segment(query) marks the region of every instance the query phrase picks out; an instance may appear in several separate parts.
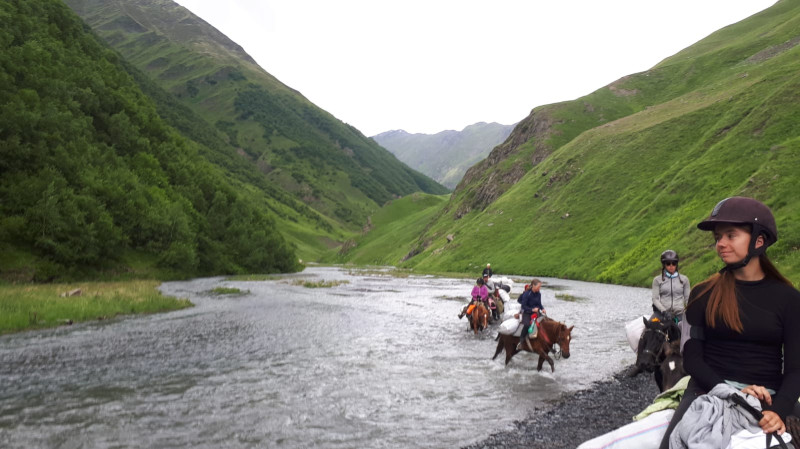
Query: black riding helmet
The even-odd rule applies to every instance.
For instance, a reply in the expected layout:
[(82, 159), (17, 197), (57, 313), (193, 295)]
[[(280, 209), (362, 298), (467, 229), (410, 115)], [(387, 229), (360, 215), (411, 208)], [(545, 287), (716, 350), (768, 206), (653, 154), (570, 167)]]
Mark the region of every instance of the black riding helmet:
[[(727, 265), (723, 270), (734, 270), (746, 266), (752, 257), (756, 257), (764, 253), (768, 247), (776, 242), (778, 238), (776, 223), (770, 208), (755, 199), (744, 197), (731, 197), (718, 202), (708, 218), (697, 225), (700, 230), (713, 231), (718, 224), (751, 225), (751, 237), (747, 256), (741, 261), (735, 264)], [(764, 245), (759, 248), (755, 248), (756, 240), (759, 235), (764, 236)]]
[(663, 266), (666, 262), (673, 262), (677, 265), (679, 258), (676, 252), (668, 249), (663, 252), (662, 253), (660, 259)]
[(484, 283), (484, 281), (482, 277), (477, 279), (477, 284), (479, 285), (483, 285)]

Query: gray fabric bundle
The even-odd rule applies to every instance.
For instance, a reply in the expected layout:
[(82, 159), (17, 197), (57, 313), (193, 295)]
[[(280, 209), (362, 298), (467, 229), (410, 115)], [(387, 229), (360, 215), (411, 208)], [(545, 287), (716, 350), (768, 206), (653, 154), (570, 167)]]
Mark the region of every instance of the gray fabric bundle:
[(670, 436), (670, 449), (717, 449), (726, 447), (732, 435), (744, 429), (754, 432), (761, 431), (760, 427), (748, 413), (728, 399), (731, 395), (736, 394), (744, 396), (747, 402), (755, 408), (761, 411), (761, 406), (758, 399), (750, 395), (745, 395), (735, 388), (725, 383), (719, 383), (708, 394), (702, 395), (695, 399)]

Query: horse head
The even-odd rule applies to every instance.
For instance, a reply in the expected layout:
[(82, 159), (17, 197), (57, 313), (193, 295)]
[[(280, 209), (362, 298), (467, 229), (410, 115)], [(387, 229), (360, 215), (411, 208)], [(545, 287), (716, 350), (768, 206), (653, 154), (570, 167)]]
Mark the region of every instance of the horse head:
[(658, 367), (663, 358), (663, 344), (669, 340), (667, 329), (668, 326), (659, 321), (650, 321), (643, 318), (645, 328), (640, 338), (637, 353), (636, 366), (640, 371), (654, 372)]
[(574, 326), (567, 327), (564, 323), (547, 318), (539, 324), (543, 326), (545, 335), (544, 338), (553, 346), (558, 345), (557, 355), (563, 356), (565, 358), (570, 358), (570, 350), (571, 332)]
[(488, 328), (488, 311), (483, 303), (479, 302), (473, 311), (471, 320), (474, 332), (476, 335), (480, 329), (481, 330)]
[(575, 325), (568, 327), (563, 323), (559, 323), (560, 325), (556, 340), (559, 346), (562, 355), (565, 359), (570, 357), (570, 350), (571, 332)]
[(682, 358), (680, 350), (680, 339), (663, 342), (663, 360), (660, 365), (659, 369), (661, 380), (659, 387), (662, 392), (674, 386), (680, 379), (686, 375), (682, 362)]

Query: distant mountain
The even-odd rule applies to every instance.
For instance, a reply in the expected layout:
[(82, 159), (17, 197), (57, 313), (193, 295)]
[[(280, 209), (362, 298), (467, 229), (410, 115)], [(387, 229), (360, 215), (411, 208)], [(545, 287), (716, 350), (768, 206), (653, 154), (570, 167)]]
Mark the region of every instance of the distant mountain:
[[(660, 269), (659, 254), (669, 248), (681, 255), (681, 270), (695, 284), (721, 268), (710, 234), (696, 229), (718, 201), (736, 195), (755, 197), (771, 207), (778, 223), (779, 239), (767, 252), (783, 273), (800, 286), (800, 144), (800, 0), (780, 0), (771, 7), (740, 22), (721, 29), (644, 72), (631, 74), (576, 100), (536, 107), (489, 156), (469, 169), (446, 203), (415, 240), (405, 243), (407, 257), (400, 265), (422, 270), (476, 272), (489, 260), (495, 272), (560, 277), (647, 286)], [(342, 259), (358, 257), (369, 260), (356, 239)], [(396, 252), (397, 241), (391, 248), (365, 247), (375, 255)], [(374, 242), (382, 241), (377, 235), (368, 237)]]
[(265, 71), (240, 47), (206, 22), (171, 0), (66, 0), (67, 4), (82, 17), (87, 24), (127, 60), (203, 120), (206, 131), (216, 133), (244, 159), (250, 162), (270, 182), (325, 217), (328, 223), (325, 227), (314, 221), (288, 222), (284, 228), (288, 238), (309, 258), (347, 238), (345, 234), (359, 231), (375, 209), (389, 200), (419, 191), (436, 194), (448, 193), (446, 188), (399, 161), (396, 157), (354, 128), (340, 121)]
[(469, 167), (486, 157), (495, 146), (503, 142), (515, 126), (481, 122), (466, 127), (461, 131), (448, 130), (433, 134), (411, 134), (401, 130), (386, 131), (371, 138), (394, 154), (404, 163), (426, 175), (448, 188), (454, 189)]

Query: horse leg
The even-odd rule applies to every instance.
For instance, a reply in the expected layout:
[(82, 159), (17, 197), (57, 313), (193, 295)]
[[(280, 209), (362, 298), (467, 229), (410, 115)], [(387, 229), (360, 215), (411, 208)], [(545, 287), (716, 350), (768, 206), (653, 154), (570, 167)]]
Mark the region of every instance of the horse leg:
[(537, 353), (539, 354), (539, 358), (537, 366), (537, 371), (541, 371), (543, 366), (544, 361), (547, 361), (551, 368), (551, 372), (554, 372), (554, 363), (552, 359), (545, 353)]
[(495, 360), (498, 355), (503, 351), (504, 347), (504, 343), (502, 339), (499, 339), (498, 342), (494, 356), (493, 355), (492, 360)]
[(512, 338), (507, 339), (505, 342), (505, 346), (506, 356), (505, 365), (508, 365), (512, 357), (517, 353), (516, 344), (514, 341), (513, 335)]
[(660, 392), (664, 392), (664, 382), (663, 375), (660, 369), (656, 369), (653, 375)]

